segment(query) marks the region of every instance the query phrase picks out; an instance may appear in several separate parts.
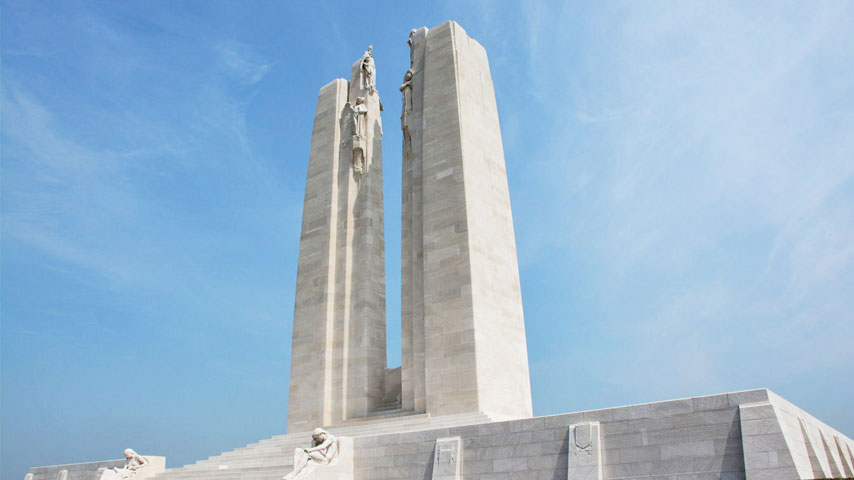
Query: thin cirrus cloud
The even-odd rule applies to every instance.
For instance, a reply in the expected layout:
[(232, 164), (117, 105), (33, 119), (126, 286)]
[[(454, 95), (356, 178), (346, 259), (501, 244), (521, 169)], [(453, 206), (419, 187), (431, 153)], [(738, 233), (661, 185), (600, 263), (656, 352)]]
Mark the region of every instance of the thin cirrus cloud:
[(262, 80), (269, 71), (272, 65), (263, 61), (245, 45), (233, 42), (226, 44), (221, 44), (215, 49), (220, 63), (223, 67), (224, 72), (234, 77), (243, 85), (253, 85)]
[[(554, 10), (533, 5), (526, 11), (530, 92), (547, 131), (521, 175), (541, 179), (543, 169), (557, 173), (544, 180), (555, 202), (537, 203), (537, 214), (516, 219), (523, 270), (536, 271), (557, 252), (575, 252), (571, 257), (598, 259), (583, 294), (596, 296), (599, 328), (587, 341), (604, 342), (604, 386), (649, 395), (654, 390), (681, 395), (749, 385), (757, 379), (785, 384), (792, 371), (810, 376), (850, 360), (854, 304), (847, 292), (854, 281), (854, 212), (851, 187), (854, 170), (854, 93), (851, 84), (833, 80), (851, 77), (852, 10), (848, 4), (794, 5), (772, 13), (758, 5), (726, 5), (686, 2), (675, 4), (566, 5)], [(553, 372), (549, 360), (540, 369), (534, 359), (534, 376)], [(531, 218), (548, 229), (549, 235), (538, 234)]]

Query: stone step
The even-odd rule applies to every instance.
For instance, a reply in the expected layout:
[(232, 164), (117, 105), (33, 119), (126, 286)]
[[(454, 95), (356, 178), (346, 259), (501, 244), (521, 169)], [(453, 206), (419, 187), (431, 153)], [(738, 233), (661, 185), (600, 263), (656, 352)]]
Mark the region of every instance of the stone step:
[[(202, 463), (210, 461), (232, 461), (237, 457), (272, 455), (289, 455), (293, 449), (303, 446), (306, 442), (304, 436), (300, 435), (288, 436), (268, 439), (215, 456), (197, 463)], [(345, 431), (351, 429), (330, 429), (339, 436), (368, 436), (376, 434), (393, 433), (399, 433), (410, 429), (391, 428), (388, 424), (371, 428), (360, 428), (356, 431)], [(460, 419), (453, 419), (449, 422), (436, 420), (431, 424), (419, 423), (417, 430), (426, 430), (440, 428), (444, 428), (447, 424), (458, 425)], [(488, 421), (488, 417), (474, 416), (470, 419)]]
[(201, 474), (194, 472), (186, 472), (172, 474), (168, 471), (154, 478), (165, 478), (176, 479), (203, 478), (215, 480), (248, 479), (258, 480), (269, 479), (279, 479), (291, 471), (291, 467), (286, 469), (271, 469), (260, 471), (228, 470), (223, 470)]
[(224, 468), (197, 469), (191, 470), (180, 469), (170, 470), (163, 473), (169, 474), (173, 477), (188, 476), (203, 474), (206, 476), (213, 476), (226, 475), (230, 473), (261, 473), (268, 472), (273, 470), (278, 471), (290, 471), (292, 468), (292, 464), (284, 465), (266, 465), (262, 466), (254, 465), (246, 465)]
[[(344, 427), (330, 428), (331, 433), (341, 436), (352, 436), (356, 437), (390, 433), (401, 433), (412, 430), (416, 431), (443, 428), (447, 426), (456, 426), (466, 424), (483, 423), (489, 421), (488, 417), (479, 415), (445, 420), (441, 417), (432, 419), (428, 422), (419, 422), (410, 429), (409, 425), (384, 423), (377, 425), (365, 425), (356, 429)], [(292, 449), (304, 444), (308, 433), (303, 434), (292, 434), (281, 436), (275, 436), (222, 454), (212, 458), (226, 457), (243, 453), (248, 451), (279, 450), (293, 445)], [(463, 422), (459, 420), (478, 420), (471, 422)]]
[(224, 466), (231, 468), (235, 468), (247, 466), (264, 467), (278, 466), (279, 467), (288, 467), (292, 465), (293, 460), (292, 453), (289, 455), (279, 454), (275, 456), (246, 458), (236, 458), (229, 461), (225, 461), (217, 463), (199, 464), (190, 465), (182, 468), (195, 471), (200, 470), (217, 470)]
[[(292, 468), (294, 449), (303, 447), (309, 442), (310, 432), (295, 432), (264, 439), (180, 468), (170, 469), (156, 476), (157, 480), (201, 479), (220, 480), (242, 479), (261, 480), (278, 478), (290, 472)], [(390, 410), (385, 415), (351, 420), (341, 425), (327, 428), (330, 432), (338, 436), (359, 437), (430, 430), (491, 422), (490, 417), (480, 412), (434, 417), (424, 414), (410, 414), (406, 412)]]
[(207, 470), (216, 469), (223, 467), (235, 468), (245, 466), (287, 466), (292, 464), (292, 459), (293, 451), (290, 454), (278, 453), (274, 455), (262, 456), (257, 456), (237, 457), (210, 462), (198, 463), (182, 467), (187, 470)]

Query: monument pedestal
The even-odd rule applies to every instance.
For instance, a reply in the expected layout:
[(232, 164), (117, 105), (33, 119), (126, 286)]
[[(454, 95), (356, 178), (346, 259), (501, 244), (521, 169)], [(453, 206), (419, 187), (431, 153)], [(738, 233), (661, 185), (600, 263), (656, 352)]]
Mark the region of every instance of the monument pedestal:
[[(24, 480), (98, 480), (106, 469), (123, 468), (126, 462), (125, 458), (115, 460), (109, 460), (60, 465), (34, 467), (30, 468)], [(139, 469), (131, 480), (145, 480), (153, 478), (166, 470), (166, 458), (161, 456), (142, 455), (149, 461), (149, 465)]]
[[(480, 413), (439, 417), (397, 418), (351, 426), (332, 427), (328, 430), (337, 436), (353, 437), (353, 477), (358, 480), (381, 480), (447, 478), (461, 477), (470, 480), (504, 479), (701, 480), (784, 480), (853, 477), (854, 441), (767, 389), (759, 389), (565, 414), (497, 422)], [(277, 479), (291, 471), (293, 447), (308, 446), (310, 431), (279, 436), (179, 469), (169, 470), (156, 479), (238, 479), (242, 478)]]

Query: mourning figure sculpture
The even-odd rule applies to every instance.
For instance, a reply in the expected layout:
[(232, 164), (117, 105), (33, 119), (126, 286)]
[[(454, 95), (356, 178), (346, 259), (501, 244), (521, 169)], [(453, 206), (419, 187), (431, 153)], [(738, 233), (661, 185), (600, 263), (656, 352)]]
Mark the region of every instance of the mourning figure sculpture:
[(124, 456), (126, 460), (124, 468), (113, 467), (115, 468), (105, 470), (100, 477), (100, 480), (112, 480), (133, 478), (140, 469), (149, 465), (149, 461), (144, 457), (138, 454), (131, 448), (124, 449)]
[(316, 428), (312, 433), (312, 444), (310, 448), (296, 448), (294, 454), (294, 470), (289, 474), (284, 476), (282, 480), (295, 480), (301, 478), (307, 472), (310, 465), (327, 465), (335, 458), (338, 453), (338, 443), (336, 437), (321, 428)]

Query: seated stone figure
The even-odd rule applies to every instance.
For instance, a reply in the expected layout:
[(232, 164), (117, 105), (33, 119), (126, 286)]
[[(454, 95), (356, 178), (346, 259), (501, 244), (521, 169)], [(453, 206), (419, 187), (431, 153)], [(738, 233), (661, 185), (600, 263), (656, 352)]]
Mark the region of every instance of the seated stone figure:
[(323, 465), (328, 464), (334, 459), (338, 452), (338, 443), (335, 437), (321, 428), (316, 428), (312, 433), (312, 446), (309, 448), (299, 448), (295, 449), (294, 458), (294, 470), (283, 478), (283, 480), (295, 480), (303, 476), (311, 468), (306, 468), (312, 465)]
[(132, 449), (129, 448), (124, 450), (124, 455), (126, 459), (125, 467), (121, 468), (106, 469), (101, 476), (99, 480), (113, 480), (133, 478), (139, 469), (149, 465), (149, 461), (144, 457), (139, 455)]

